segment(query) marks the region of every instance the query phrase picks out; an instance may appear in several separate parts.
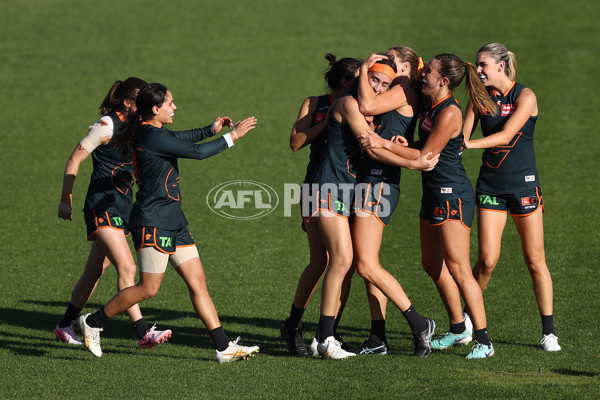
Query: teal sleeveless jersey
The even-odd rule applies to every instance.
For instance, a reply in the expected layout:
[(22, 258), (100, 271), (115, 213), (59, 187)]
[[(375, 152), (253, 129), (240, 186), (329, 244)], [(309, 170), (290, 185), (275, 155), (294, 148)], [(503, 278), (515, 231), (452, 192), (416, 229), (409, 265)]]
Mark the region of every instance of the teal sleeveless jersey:
[[(309, 162), (307, 166), (304, 183), (313, 183), (315, 178), (316, 173), (321, 163), (325, 157), (325, 147), (324, 131), (323, 133), (314, 139), (310, 146)], [(317, 97), (317, 107), (311, 126), (314, 126), (324, 121), (330, 108), (333, 103), (333, 97), (329, 94), (327, 95), (322, 95)]]
[[(133, 164), (131, 154), (124, 156), (120, 154), (112, 142), (98, 147), (92, 151), (93, 169), (84, 205), (84, 211), (108, 212), (117, 215), (127, 222), (128, 220), (133, 200)], [(115, 111), (106, 114), (113, 121), (113, 135), (119, 131), (123, 123)]]
[[(482, 163), (477, 184), (477, 189), (494, 194), (505, 194), (522, 192), (539, 186), (539, 179), (535, 159), (533, 141), (533, 136), (537, 117), (530, 117), (525, 124), (513, 138), (508, 145), (485, 149), (482, 158)], [(484, 138), (502, 130), (506, 122), (514, 112), (516, 100), (525, 87), (518, 83), (514, 82), (511, 88), (504, 93), (500, 93), (488, 88), (489, 97), (499, 106), (499, 114), (495, 118), (486, 113), (479, 113), (479, 118), (481, 122), (481, 128)]]
[[(329, 123), (326, 129), (323, 133), (326, 145), (325, 156), (316, 174), (315, 182), (320, 184), (331, 183), (335, 184), (348, 183), (355, 184), (359, 165), (362, 154), (358, 141), (348, 125), (337, 121), (333, 118), (329, 118)], [(356, 98), (356, 93), (348, 93), (343, 96), (352, 96)]]
[[(417, 118), (404, 116), (394, 110), (389, 112), (379, 115), (374, 118), (375, 132), (384, 139), (390, 139), (394, 136), (412, 137), (416, 124)], [(359, 171), (358, 178), (358, 182), (363, 183), (369, 183), (384, 182), (398, 186), (401, 178), (401, 167), (388, 165), (372, 159), (366, 156), (362, 162)]]
[[(474, 197), (473, 189), (470, 181), (466, 175), (462, 162), (462, 151), (463, 135), (462, 131), (457, 137), (451, 138), (444, 148), (442, 149), (438, 163), (432, 171), (422, 171), (422, 176), (423, 198), (435, 202), (443, 202), (459, 198), (470, 197)], [(456, 99), (450, 96), (434, 105), (428, 105), (423, 111), (419, 127), (419, 139), (423, 144), (434, 129), (437, 115), (443, 110), (448, 107), (460, 107)]]

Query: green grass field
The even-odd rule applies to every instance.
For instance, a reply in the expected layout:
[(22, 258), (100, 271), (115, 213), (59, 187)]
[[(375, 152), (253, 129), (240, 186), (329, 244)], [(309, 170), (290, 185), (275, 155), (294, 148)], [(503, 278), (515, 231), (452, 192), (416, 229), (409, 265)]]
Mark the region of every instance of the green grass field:
[[(600, 236), (597, 229), (600, 192), (596, 177), (600, 144), (596, 132), (598, 125), (597, 69), (600, 6), (595, 1), (548, 1), (460, 2), (322, 1), (164, 0), (87, 2), (67, 0), (2, 0), (0, 4), (1, 148), (0, 255), (0, 398), (307, 398), (381, 399), (402, 398), (541, 398), (596, 399), (600, 391), (600, 352), (596, 344), (600, 319), (598, 307)], [(362, 356), (340, 362), (289, 358), (279, 337), (279, 326), (289, 311), (298, 278), (309, 258), (297, 208), (293, 217), (283, 217), (283, 205), (264, 218), (243, 222), (215, 216), (207, 207), (206, 196), (212, 187), (230, 180), (255, 180), (272, 186), (282, 199), (284, 183), (301, 183), (309, 153), (289, 151), (288, 136), (303, 98), (324, 92), (325, 53), (362, 58), (400, 43), (415, 48), (426, 61), (437, 53), (452, 52), (471, 62), (481, 45), (497, 40), (516, 53), (519, 63), (518, 80), (536, 92), (540, 111), (536, 132), (536, 152), (546, 206), (545, 229), (547, 260), (554, 280), (556, 325), (563, 351), (551, 355), (537, 347), (542, 334), (540, 320), (514, 224), (507, 224), (501, 260), (485, 294), (489, 332), (497, 352), (492, 359), (470, 362), (463, 359), (469, 348), (457, 348), (422, 359), (410, 358), (411, 335), (402, 314), (389, 304), (387, 336), (395, 354), (390, 357)], [(261, 353), (248, 362), (218, 365), (204, 326), (194, 313), (184, 282), (169, 268), (159, 295), (141, 304), (146, 320), (174, 330), (171, 341), (150, 351), (139, 351), (127, 315), (118, 315), (103, 333), (104, 356), (99, 360), (83, 348), (56, 342), (52, 331), (65, 308), (89, 251), (81, 212), (92, 163), (88, 160), (81, 169), (74, 190), (74, 222), (61, 221), (56, 216), (65, 161), (97, 116), (97, 107), (113, 81), (133, 75), (169, 86), (179, 107), (172, 129), (185, 129), (208, 124), (215, 115), (229, 115), (236, 120), (255, 114), (259, 127), (231, 150), (205, 161), (181, 160), (183, 204), (208, 277), (208, 285), (226, 331), (246, 343), (260, 344)], [(448, 319), (436, 288), (420, 266), (418, 227), (420, 179), (416, 172), (403, 175), (401, 204), (385, 233), (380, 261), (398, 278), (420, 313), (437, 320), (439, 334), (447, 329)], [(350, 343), (359, 344), (369, 333), (369, 316), (363, 282), (356, 276), (340, 331)], [(108, 269), (85, 311), (94, 311), (116, 293), (115, 269)], [(305, 315), (305, 339), (312, 337), (318, 319), (320, 296), (317, 292)], [(481, 152), (467, 151), (463, 160), (470, 178), (476, 180)], [(476, 228), (472, 233), (472, 262), (476, 257)], [(464, 101), (462, 88), (455, 95)]]

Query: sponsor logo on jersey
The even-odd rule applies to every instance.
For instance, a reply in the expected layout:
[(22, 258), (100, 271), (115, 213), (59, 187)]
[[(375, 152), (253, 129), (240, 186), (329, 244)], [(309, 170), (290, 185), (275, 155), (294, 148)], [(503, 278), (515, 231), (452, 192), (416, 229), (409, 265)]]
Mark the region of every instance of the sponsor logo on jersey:
[(319, 123), (325, 120), (326, 117), (326, 113), (316, 113), (314, 119), (314, 123)]
[(450, 194), (454, 191), (452, 191), (452, 187), (441, 187), (441, 193), (444, 194)]
[(383, 171), (382, 169), (372, 169), (370, 173), (371, 175), (380, 176), (382, 175)]
[(421, 124), (421, 128), (428, 132), (430, 132), (432, 131), (433, 123), (428, 117), (425, 117), (422, 122)]
[(514, 113), (515, 109), (516, 108), (514, 104), (503, 104), (501, 107), (501, 116), (506, 116), (511, 115)]
[(527, 175), (529, 176), (525, 176), (525, 182), (534, 182), (536, 180), (535, 175)]

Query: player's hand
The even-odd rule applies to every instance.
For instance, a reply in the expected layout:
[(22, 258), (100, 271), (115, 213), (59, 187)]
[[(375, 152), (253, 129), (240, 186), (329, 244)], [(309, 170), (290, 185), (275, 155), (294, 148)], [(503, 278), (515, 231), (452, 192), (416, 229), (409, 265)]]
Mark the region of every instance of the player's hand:
[(66, 220), (72, 220), (72, 205), (62, 201), (59, 203), (58, 210), (58, 217), (63, 219)]
[(234, 141), (244, 136), (251, 130), (255, 128), (257, 123), (257, 119), (253, 116), (245, 119), (236, 123), (231, 133), (232, 138)]
[(464, 137), (463, 144), (463, 149), (469, 149), (471, 148), (469, 139), (465, 138)]
[(380, 61), (385, 59), (389, 59), (389, 57), (384, 55), (378, 54), (376, 54), (372, 53), (363, 64), (367, 69), (372, 67), (377, 61)]
[(233, 127), (233, 123), (231, 118), (227, 116), (223, 117), (218, 116), (213, 120), (212, 127), (213, 133), (218, 133), (223, 127), (224, 126), (231, 128)]
[(387, 141), (374, 132), (368, 130), (368, 133), (359, 136), (359, 141), (361, 146), (364, 150), (368, 150), (384, 148)]
[(432, 151), (425, 154), (414, 160), (413, 168), (411, 169), (416, 169), (424, 171), (431, 171), (435, 167), (439, 160), (440, 154), (439, 153), (432, 157), (428, 158), (432, 155)]
[(390, 141), (394, 143), (397, 143), (405, 147), (409, 146), (408, 145), (408, 140), (404, 137), (400, 135), (396, 135), (391, 138)]

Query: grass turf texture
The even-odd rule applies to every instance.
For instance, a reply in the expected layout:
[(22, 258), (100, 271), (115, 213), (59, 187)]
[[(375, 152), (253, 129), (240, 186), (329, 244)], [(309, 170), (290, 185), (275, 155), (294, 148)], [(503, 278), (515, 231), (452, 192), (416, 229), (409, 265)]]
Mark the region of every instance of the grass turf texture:
[[(415, 398), (596, 398), (599, 388), (597, 267), (600, 240), (596, 226), (599, 192), (595, 177), (599, 145), (596, 134), (599, 100), (593, 89), (597, 61), (598, 3), (586, 1), (504, 2), (500, 3), (431, 1), (423, 4), (385, 2), (253, 1), (166, 1), (88, 2), (57, 0), (4, 0), (0, 8), (0, 76), (4, 77), (0, 107), (2, 163), (0, 215), (0, 398), (56, 398), (68, 396), (107, 398)], [(410, 357), (410, 334), (406, 322), (391, 303), (388, 312), (388, 339), (396, 355), (389, 357), (357, 357), (340, 363), (287, 357), (278, 329), (289, 310), (297, 280), (309, 257), (298, 217), (284, 218), (282, 207), (261, 220), (233, 221), (216, 216), (206, 207), (205, 196), (214, 185), (236, 178), (264, 182), (283, 194), (283, 183), (302, 182), (308, 152), (290, 153), (288, 135), (304, 97), (323, 93), (324, 53), (360, 57), (403, 43), (416, 49), (425, 61), (440, 52), (452, 52), (473, 62), (477, 48), (490, 41), (500, 41), (516, 53), (519, 63), (518, 80), (536, 91), (540, 112), (536, 133), (536, 152), (546, 206), (545, 227), (547, 258), (554, 280), (556, 324), (563, 351), (551, 355), (540, 350), (541, 324), (514, 226), (508, 221), (501, 260), (485, 294), (489, 331), (497, 353), (490, 360), (466, 362), (467, 346), (417, 359)], [(64, 222), (55, 217), (65, 160), (97, 116), (96, 109), (111, 83), (132, 75), (166, 84), (173, 92), (178, 109), (173, 130), (206, 125), (217, 115), (229, 115), (236, 120), (252, 114), (259, 118), (258, 128), (231, 150), (205, 161), (181, 160), (183, 206), (196, 239), (207, 274), (209, 288), (227, 332), (234, 338), (240, 333), (244, 344), (259, 344), (262, 352), (249, 362), (217, 365), (208, 335), (192, 309), (184, 282), (169, 268), (158, 296), (141, 304), (146, 319), (174, 330), (171, 341), (150, 351), (138, 351), (128, 318), (122, 314), (107, 326), (103, 335), (104, 357), (97, 359), (84, 349), (56, 342), (52, 333), (84, 265), (88, 250), (81, 209), (91, 169), (91, 160), (83, 164), (74, 189), (74, 222)], [(419, 312), (438, 321), (437, 333), (447, 330), (448, 320), (436, 289), (420, 266), (418, 234), (419, 174), (408, 172), (403, 176), (401, 204), (385, 233), (381, 261), (399, 279)], [(356, 276), (341, 331), (349, 342), (358, 344), (368, 335), (369, 317), (363, 285)], [(114, 296), (116, 275), (109, 268), (86, 310), (94, 310)], [(320, 296), (318, 290), (305, 316), (306, 340), (315, 332)], [(467, 151), (463, 159), (470, 178), (476, 180), (481, 152)], [(472, 261), (476, 256), (476, 228), (472, 233)], [(465, 104), (461, 88), (455, 94)]]

